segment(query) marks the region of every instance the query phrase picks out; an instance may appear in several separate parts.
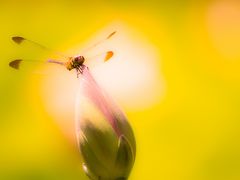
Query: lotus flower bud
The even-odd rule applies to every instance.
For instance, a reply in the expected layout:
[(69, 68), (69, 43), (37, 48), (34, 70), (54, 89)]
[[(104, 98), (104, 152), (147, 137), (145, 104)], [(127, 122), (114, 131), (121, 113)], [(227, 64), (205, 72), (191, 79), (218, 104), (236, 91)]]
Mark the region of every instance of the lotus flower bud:
[(83, 169), (90, 179), (95, 180), (121, 180), (128, 179), (128, 177), (134, 164), (136, 151), (136, 145), (134, 135), (132, 129), (123, 113), (99, 86), (90, 73), (87, 67), (84, 67), (81, 76), (79, 76), (80, 86), (79, 95), (78, 93), (76, 108), (76, 123), (78, 143), (83, 160)]

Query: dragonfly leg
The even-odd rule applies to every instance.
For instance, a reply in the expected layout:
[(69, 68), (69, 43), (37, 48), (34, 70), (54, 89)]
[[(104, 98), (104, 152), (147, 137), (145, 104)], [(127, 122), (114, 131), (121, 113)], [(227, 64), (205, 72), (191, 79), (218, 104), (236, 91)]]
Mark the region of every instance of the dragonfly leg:
[(81, 69), (76, 69), (77, 73), (77, 77), (78, 79), (80, 74), (81, 76), (82, 72), (79, 70)]
[(80, 74), (82, 74), (84, 69), (87, 68), (88, 70), (88, 67), (84, 65), (80, 65), (77, 69), (76, 67), (77, 75), (78, 78)]
[(83, 69), (81, 65), (79, 68), (76, 68), (77, 74), (77, 79), (79, 76), (80, 75), (83, 73)]

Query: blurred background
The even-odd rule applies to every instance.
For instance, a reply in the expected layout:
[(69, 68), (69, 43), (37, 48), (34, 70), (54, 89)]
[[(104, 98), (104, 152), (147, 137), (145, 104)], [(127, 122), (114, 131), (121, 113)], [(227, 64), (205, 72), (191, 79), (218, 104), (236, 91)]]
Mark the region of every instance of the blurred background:
[(44, 1), (10, 0), (0, 2), (0, 20), (1, 24), (0, 35), (0, 118), (0, 179), (7, 180), (23, 179), (48, 180), (56, 179), (67, 180), (87, 179), (81, 168), (81, 159), (75, 138), (74, 119), (74, 103), (77, 83), (75, 74), (57, 66), (47, 68), (43, 65), (34, 64), (33, 68), (23, 68), (19, 71), (12, 69), (8, 66), (9, 61), (19, 58), (34, 59), (44, 59), (49, 56), (54, 57), (52, 52), (43, 52), (35, 48), (18, 46), (11, 41), (12, 36), (20, 35), (40, 43), (52, 49), (71, 55), (76, 55), (89, 46), (116, 30), (116, 36), (86, 54), (90, 56), (105, 50), (112, 50), (116, 53), (112, 60), (104, 64), (97, 65), (91, 69), (98, 82), (108, 91), (127, 115), (134, 130), (137, 142), (137, 153), (135, 165), (130, 176), (130, 180), (162, 179), (167, 180), (240, 180), (240, 72), (240, 2), (236, 0), (203, 0), (195, 1), (189, 0), (151, 1), (82, 1), (72, 0)]

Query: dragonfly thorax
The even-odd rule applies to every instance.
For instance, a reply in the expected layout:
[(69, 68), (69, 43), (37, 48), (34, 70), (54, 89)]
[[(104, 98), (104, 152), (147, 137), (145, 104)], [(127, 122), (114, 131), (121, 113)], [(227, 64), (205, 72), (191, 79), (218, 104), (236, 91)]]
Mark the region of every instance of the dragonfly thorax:
[(77, 56), (75, 57), (70, 57), (68, 61), (67, 61), (65, 65), (66, 67), (69, 71), (73, 69), (79, 69), (83, 64), (85, 60), (86, 59), (82, 56)]

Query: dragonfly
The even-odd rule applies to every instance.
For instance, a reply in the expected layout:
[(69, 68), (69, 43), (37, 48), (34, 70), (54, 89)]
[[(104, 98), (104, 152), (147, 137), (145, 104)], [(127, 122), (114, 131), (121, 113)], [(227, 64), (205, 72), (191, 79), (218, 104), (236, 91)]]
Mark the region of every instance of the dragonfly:
[[(78, 77), (80, 73), (81, 75), (83, 71), (83, 70), (86, 66), (84, 64), (87, 59), (86, 57), (82, 55), (70, 56), (63, 55), (62, 53), (56, 52), (54, 53), (66, 59), (65, 61), (64, 61), (52, 59), (49, 59), (43, 62), (57, 64), (63, 66), (68, 70), (70, 71), (74, 69), (76, 70), (77, 74)], [(25, 42), (39, 48), (44, 49), (42, 50), (52, 51), (51, 49), (44, 46), (34, 41), (28, 39), (21, 36), (13, 36), (12, 39), (16, 44), (20, 45), (24, 43)], [(29, 60), (20, 59), (17, 59), (10, 61), (9, 65), (10, 67), (15, 69), (18, 70), (20, 69), (22, 63)], [(97, 46), (103, 42), (108, 40), (117, 33), (114, 31), (111, 33), (103, 39), (99, 41), (91, 46), (85, 49), (85, 52), (88, 51)], [(107, 51), (103, 53), (102, 52), (103, 58), (103, 62), (105, 62), (112, 58), (113, 54), (114, 55), (113, 51)], [(42, 62), (37, 60), (34, 62)]]

